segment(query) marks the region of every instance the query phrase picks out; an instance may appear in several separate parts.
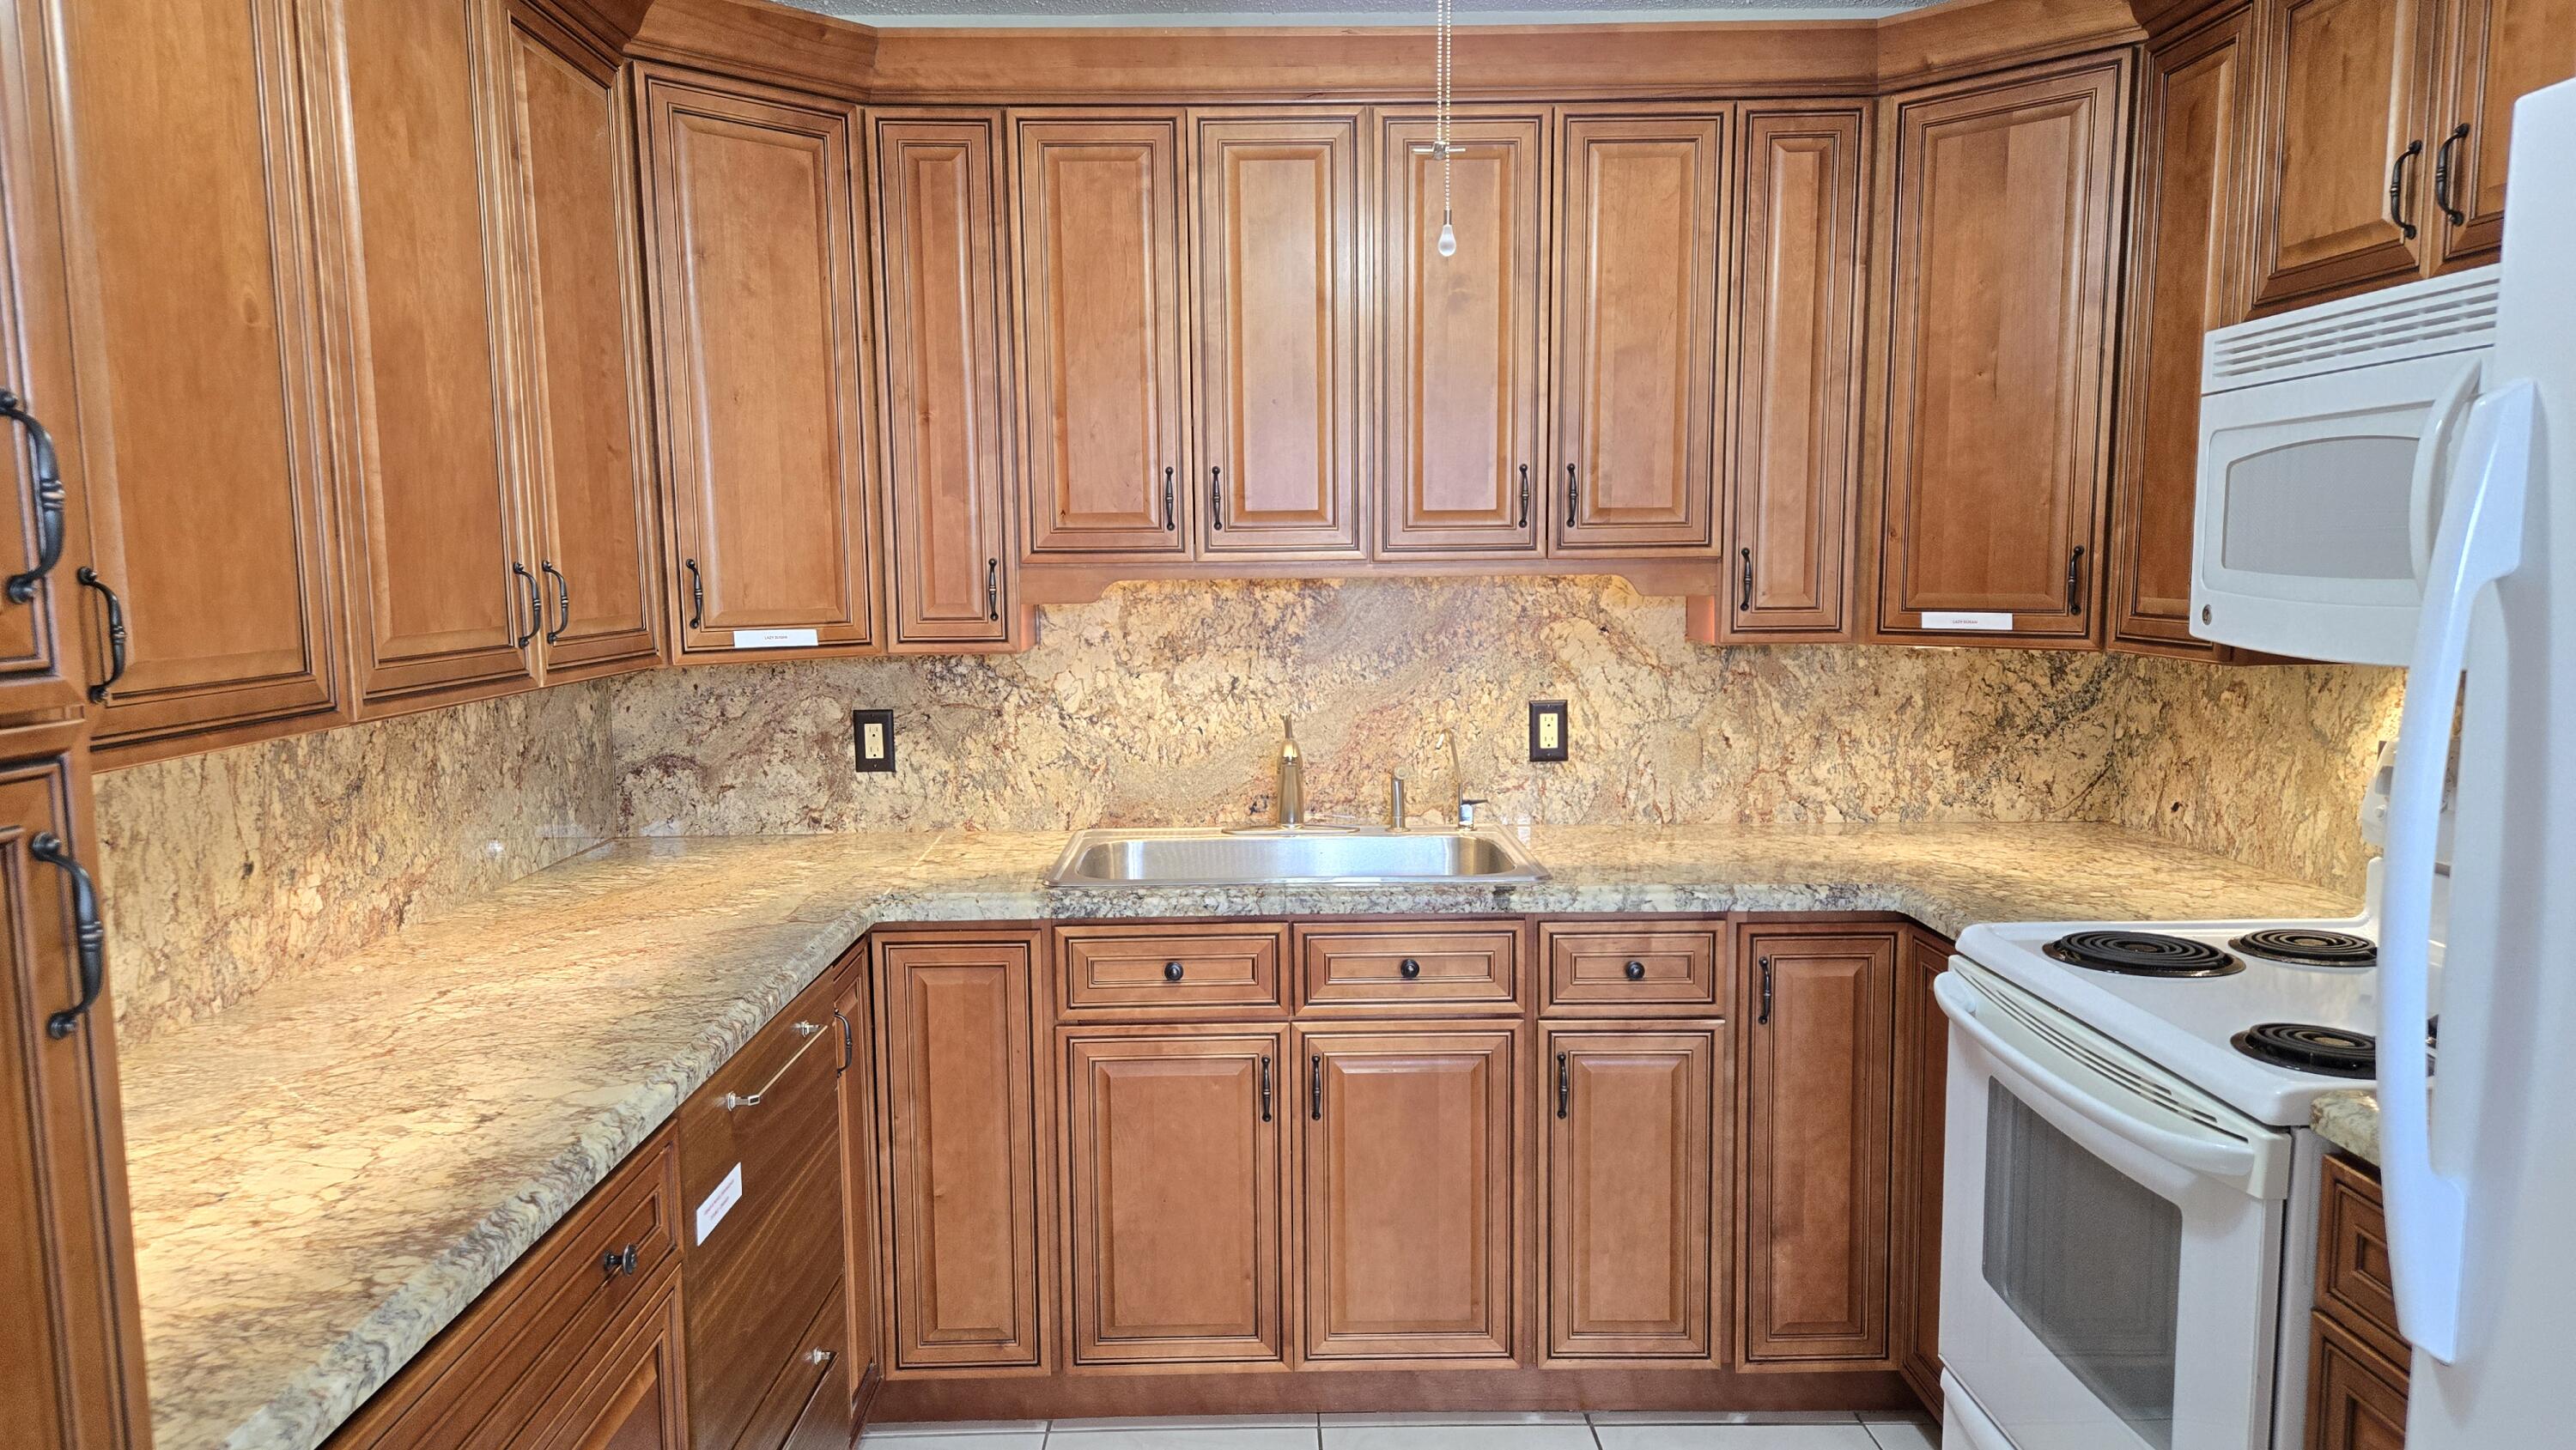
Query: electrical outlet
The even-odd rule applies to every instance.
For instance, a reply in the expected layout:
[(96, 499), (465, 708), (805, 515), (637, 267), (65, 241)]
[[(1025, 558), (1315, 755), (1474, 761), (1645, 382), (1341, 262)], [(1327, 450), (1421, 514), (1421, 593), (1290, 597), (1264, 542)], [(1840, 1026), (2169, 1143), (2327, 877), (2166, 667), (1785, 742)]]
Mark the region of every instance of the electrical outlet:
[(895, 770), (894, 713), (891, 709), (854, 710), (852, 714), (856, 769), (862, 773), (890, 773)]
[(1529, 702), (1529, 759), (1534, 762), (1563, 762), (1569, 758), (1569, 727), (1567, 702), (1560, 700), (1538, 700)]

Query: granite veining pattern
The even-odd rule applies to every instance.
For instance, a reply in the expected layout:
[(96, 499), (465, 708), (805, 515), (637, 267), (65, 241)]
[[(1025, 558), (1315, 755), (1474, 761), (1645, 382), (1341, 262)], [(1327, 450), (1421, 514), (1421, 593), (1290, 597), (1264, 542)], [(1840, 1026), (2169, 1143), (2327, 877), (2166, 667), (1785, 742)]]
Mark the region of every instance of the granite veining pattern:
[(2332, 1145), (2374, 1166), (2379, 1164), (2379, 1134), (2380, 1110), (2374, 1090), (2346, 1089), (2325, 1093), (2318, 1098), (2312, 1107), (2312, 1123), (2319, 1135)]
[(409, 927), (334, 964), (281, 979), (211, 1022), (175, 1025), (134, 1044), (123, 1064), (127, 1140), (156, 1438), (162, 1450), (310, 1450), (445, 1325), (873, 922), (1352, 911), (1893, 910), (1951, 934), (1980, 919), (2339, 914), (2347, 898), (2239, 864), (2103, 825), (1933, 825), (1821, 827), (1533, 827), (1526, 841), (1555, 878), (1532, 887), (1047, 891), (1039, 879), (1067, 839), (1059, 833), (952, 832), (615, 841)]

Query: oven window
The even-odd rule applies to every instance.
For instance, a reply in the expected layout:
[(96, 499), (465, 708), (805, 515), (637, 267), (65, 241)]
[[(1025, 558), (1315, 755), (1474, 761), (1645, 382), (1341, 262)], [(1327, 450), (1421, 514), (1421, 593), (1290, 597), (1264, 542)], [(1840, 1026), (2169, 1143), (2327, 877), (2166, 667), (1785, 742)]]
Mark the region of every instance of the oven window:
[(2417, 442), (2412, 437), (2338, 436), (2290, 444), (2231, 460), (2226, 467), (2220, 558), (2226, 570), (2262, 575), (2379, 581), (2414, 579), (2409, 513)]
[(1983, 1277), (2058, 1359), (2141, 1437), (2161, 1450), (2171, 1450), (2182, 1224), (2178, 1208), (2099, 1160), (1997, 1082), (1989, 1080)]

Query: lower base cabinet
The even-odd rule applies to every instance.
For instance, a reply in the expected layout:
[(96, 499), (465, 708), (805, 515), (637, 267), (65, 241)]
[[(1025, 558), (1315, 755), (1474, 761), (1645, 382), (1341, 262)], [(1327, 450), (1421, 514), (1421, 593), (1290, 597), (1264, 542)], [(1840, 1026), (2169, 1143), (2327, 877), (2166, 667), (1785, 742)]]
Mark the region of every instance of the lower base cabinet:
[(2408, 1410), (2411, 1354), (2399, 1328), (2384, 1199), (2378, 1177), (2354, 1160), (2330, 1155), (2324, 1163), (2308, 1376), (2306, 1450), (2403, 1450)]
[(1901, 943), (1896, 1006), (1895, 1196), (1897, 1219), (1894, 1296), (1900, 1372), (1925, 1406), (1938, 1418), (1941, 1409), (1939, 1327), (1942, 1207), (1949, 1024), (1934, 995), (1934, 983), (1947, 970), (1953, 943), (1920, 927), (1909, 929)]
[(2326, 1313), (2313, 1315), (2306, 1450), (2403, 1450), (2408, 1410), (2407, 1374), (2364, 1345)]
[(608, 1345), (588, 1377), (574, 1388), (561, 1413), (550, 1420), (540, 1434), (506, 1441), (543, 1450), (688, 1450), (683, 1363), (684, 1326), (678, 1273), (669, 1271), (632, 1320)]

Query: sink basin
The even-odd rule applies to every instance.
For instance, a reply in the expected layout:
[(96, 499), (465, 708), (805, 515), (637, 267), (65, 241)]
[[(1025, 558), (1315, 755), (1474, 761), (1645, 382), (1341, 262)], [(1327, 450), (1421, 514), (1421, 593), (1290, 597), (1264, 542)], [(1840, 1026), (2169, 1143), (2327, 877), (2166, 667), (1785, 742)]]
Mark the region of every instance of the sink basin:
[(1504, 834), (1484, 831), (1304, 829), (1246, 830), (1093, 830), (1077, 833), (1046, 878), (1050, 886), (1101, 887), (1424, 882), (1507, 884), (1541, 881), (1549, 874)]

